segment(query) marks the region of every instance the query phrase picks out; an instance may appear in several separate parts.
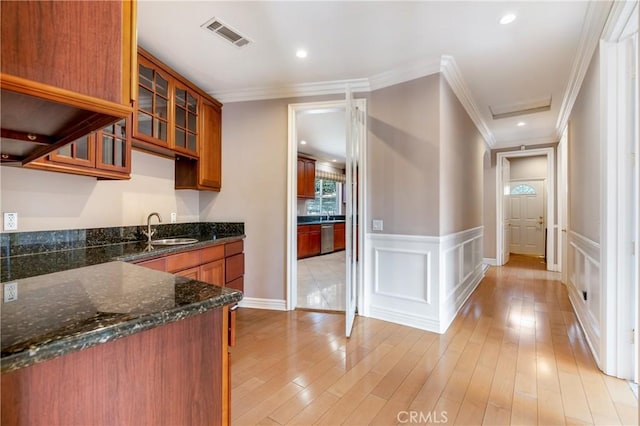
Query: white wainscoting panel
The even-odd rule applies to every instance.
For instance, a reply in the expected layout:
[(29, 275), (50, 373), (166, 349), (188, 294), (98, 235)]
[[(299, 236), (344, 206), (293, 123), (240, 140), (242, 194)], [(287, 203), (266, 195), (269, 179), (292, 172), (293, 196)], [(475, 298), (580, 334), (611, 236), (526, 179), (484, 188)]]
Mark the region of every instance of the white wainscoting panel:
[(440, 312), (440, 327), (442, 333), (447, 329), (464, 303), (484, 277), (484, 273), (482, 253), (483, 237), (483, 226), (471, 229), (441, 237), (441, 270), (445, 272), (440, 278), (441, 289)]
[(369, 243), (366, 264), (370, 266), (365, 272), (365, 315), (388, 321), (431, 331), (437, 331), (439, 322), (438, 313), (438, 274), (439, 238), (430, 236), (415, 236), (380, 234), (368, 234)]
[(440, 333), (444, 333), (460, 308), (484, 276), (482, 249), (483, 228), (480, 227), (445, 236), (414, 236), (367, 233), (365, 264), (370, 266), (365, 270), (364, 311), (362, 315)]
[[(602, 297), (603, 293), (600, 266), (601, 252), (599, 244), (571, 230), (568, 237), (568, 277), (567, 290), (576, 315), (584, 331), (593, 355), (598, 365), (600, 366), (601, 318)], [(586, 292), (587, 300), (584, 300), (583, 292)]]

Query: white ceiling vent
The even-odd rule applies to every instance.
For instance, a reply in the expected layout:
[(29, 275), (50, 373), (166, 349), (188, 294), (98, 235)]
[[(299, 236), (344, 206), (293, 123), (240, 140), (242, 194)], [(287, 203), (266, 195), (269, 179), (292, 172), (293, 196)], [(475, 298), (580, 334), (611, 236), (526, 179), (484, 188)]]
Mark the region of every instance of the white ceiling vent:
[(239, 33), (239, 32), (223, 22), (219, 18), (213, 17), (201, 26), (203, 28), (217, 35), (227, 41), (238, 47), (243, 47), (249, 44), (251, 40)]
[(499, 119), (546, 111), (550, 110), (552, 100), (551, 95), (538, 99), (515, 103), (507, 105), (489, 106), (493, 119)]

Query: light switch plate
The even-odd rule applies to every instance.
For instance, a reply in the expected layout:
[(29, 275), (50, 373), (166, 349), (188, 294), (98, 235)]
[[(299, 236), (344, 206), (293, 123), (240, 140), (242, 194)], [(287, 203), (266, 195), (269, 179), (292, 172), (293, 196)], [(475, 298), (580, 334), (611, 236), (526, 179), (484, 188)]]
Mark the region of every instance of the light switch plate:
[(177, 221), (177, 214), (174, 212), (172, 212), (170, 216), (170, 223), (176, 223)]
[(373, 220), (373, 231), (382, 231), (383, 229), (383, 220)]
[(17, 231), (18, 229), (18, 213), (13, 213), (5, 212), (4, 215), (3, 227), (5, 231)]
[(9, 282), (4, 284), (4, 291), (3, 289), (4, 297), (4, 303), (10, 302), (14, 301), (18, 299), (18, 293), (17, 282)]

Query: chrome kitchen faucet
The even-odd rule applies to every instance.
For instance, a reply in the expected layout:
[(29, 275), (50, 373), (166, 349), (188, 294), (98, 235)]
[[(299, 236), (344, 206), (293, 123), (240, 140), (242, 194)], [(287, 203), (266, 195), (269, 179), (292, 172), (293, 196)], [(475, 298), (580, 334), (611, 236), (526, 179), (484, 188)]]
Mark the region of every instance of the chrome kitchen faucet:
[(162, 223), (162, 220), (158, 212), (154, 212), (150, 214), (149, 214), (147, 218), (147, 232), (143, 231), (143, 234), (148, 237), (147, 238), (149, 243), (151, 242), (153, 234), (154, 235), (156, 231), (157, 230), (151, 230), (151, 218), (155, 215), (158, 219), (159, 223)]

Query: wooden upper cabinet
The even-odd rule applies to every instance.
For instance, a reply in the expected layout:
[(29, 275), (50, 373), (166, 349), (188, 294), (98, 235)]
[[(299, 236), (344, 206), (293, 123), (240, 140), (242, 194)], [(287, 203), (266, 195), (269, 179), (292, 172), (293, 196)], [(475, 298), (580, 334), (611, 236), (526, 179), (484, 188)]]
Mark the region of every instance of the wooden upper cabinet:
[(218, 106), (208, 102), (204, 101), (201, 103), (199, 116), (200, 120), (199, 158), (195, 160), (187, 158), (176, 158), (175, 169), (176, 189), (192, 189), (201, 190), (220, 191), (221, 187), (221, 174), (222, 170), (221, 151), (221, 111)]
[(161, 70), (153, 63), (143, 56), (138, 57), (138, 95), (136, 105), (136, 111), (134, 115), (134, 138), (166, 148), (170, 148), (169, 127), (170, 95), (171, 91), (169, 74)]
[(168, 156), (175, 157), (175, 189), (187, 189), (221, 191), (221, 110), (223, 105), (142, 48), (139, 48), (139, 84), (139, 98), (134, 115), (134, 123), (133, 146), (145, 150)]
[(315, 198), (315, 160), (303, 157), (298, 157), (297, 166), (297, 194), (298, 198), (307, 198), (311, 199)]
[(185, 154), (197, 157), (199, 152), (198, 147), (198, 136), (199, 130), (198, 125), (200, 108), (199, 107), (199, 96), (185, 85), (175, 81), (173, 87), (173, 103), (174, 107), (173, 124), (173, 146), (175, 151)]
[(126, 179), (130, 178), (131, 160), (131, 119), (128, 117), (97, 131), (82, 137), (42, 158), (27, 164), (27, 168), (91, 176), (104, 179)]
[(17, 162), (23, 165), (54, 151), (75, 140), (131, 114), (136, 88), (132, 77), (136, 67), (136, 1), (87, 1), (2, 1), (0, 52), (2, 59), (0, 65), (2, 148), (1, 162)]

